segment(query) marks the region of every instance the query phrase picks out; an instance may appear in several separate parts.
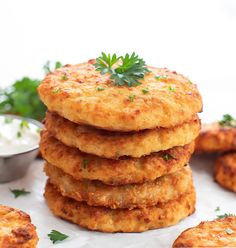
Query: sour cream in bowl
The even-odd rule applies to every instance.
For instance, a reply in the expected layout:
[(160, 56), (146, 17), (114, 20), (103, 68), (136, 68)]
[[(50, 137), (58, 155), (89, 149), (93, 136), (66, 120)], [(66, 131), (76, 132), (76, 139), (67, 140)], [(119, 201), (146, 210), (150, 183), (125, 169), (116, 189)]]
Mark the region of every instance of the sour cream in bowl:
[(30, 119), (12, 115), (0, 115), (0, 182), (8, 182), (16, 179), (22, 177), (26, 173), (27, 169), (32, 161), (34, 160), (37, 155), (39, 146), (40, 134), (40, 130), (42, 127), (41, 123), (32, 119)]

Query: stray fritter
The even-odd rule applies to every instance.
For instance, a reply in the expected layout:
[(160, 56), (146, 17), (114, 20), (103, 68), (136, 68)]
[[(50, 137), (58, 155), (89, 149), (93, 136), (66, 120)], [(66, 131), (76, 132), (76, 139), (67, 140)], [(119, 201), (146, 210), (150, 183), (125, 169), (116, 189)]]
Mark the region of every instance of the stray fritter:
[(232, 191), (236, 192), (236, 153), (229, 153), (219, 157), (216, 161), (215, 166), (215, 179), (219, 184), (228, 189)]
[(196, 138), (195, 148), (195, 152), (198, 153), (222, 152), (227, 151), (236, 150), (236, 128), (234, 127), (229, 127), (220, 125), (219, 122), (216, 122), (212, 124), (204, 124), (202, 129), (197, 139)]
[(113, 82), (108, 74), (103, 75), (98, 71), (94, 67), (95, 60), (91, 60), (85, 63), (74, 65), (68, 65), (48, 74), (38, 88), (39, 95), (44, 103), (51, 112), (55, 112), (67, 119), (75, 123), (89, 125), (101, 128), (106, 130), (123, 131), (135, 131), (160, 127), (170, 128), (190, 121), (194, 118), (196, 114), (202, 110), (202, 100), (195, 84), (192, 84), (188, 79), (181, 75), (164, 68), (164, 69), (149, 67), (150, 73), (146, 74), (144, 79), (140, 80), (140, 85), (134, 87), (120, 86), (115, 86)]
[(181, 196), (176, 200), (150, 207), (131, 209), (133, 210), (125, 209), (111, 209), (104, 207), (97, 207), (89, 206), (85, 203), (76, 201), (73, 199), (67, 197), (63, 197), (55, 187), (51, 184), (47, 183), (44, 196), (45, 196), (47, 203), (49, 207), (55, 215), (89, 229), (92, 230), (96, 230), (106, 232), (142, 232), (151, 229), (164, 227), (176, 224), (182, 219), (193, 213), (195, 210), (195, 192), (192, 187), (189, 192)]
[(56, 139), (47, 131), (43, 131), (41, 134), (40, 148), (43, 158), (51, 164), (61, 169), (66, 173), (78, 180), (85, 179), (94, 180), (98, 180), (111, 185), (116, 185), (134, 183), (141, 183), (147, 181), (151, 181), (161, 176), (172, 173), (182, 168), (187, 164), (194, 149), (194, 143), (181, 147), (177, 147), (164, 151), (163, 151), (139, 158), (131, 158), (127, 157), (116, 160), (101, 158), (97, 156), (83, 153), (75, 148), (68, 147)]
[(3, 248), (35, 248), (37, 244), (38, 240), (38, 238), (35, 227), (31, 222), (30, 216), (22, 211), (15, 209), (6, 206), (0, 205), (0, 247)]
[(55, 137), (67, 146), (76, 147), (83, 152), (96, 155), (101, 157), (112, 158), (117, 158), (123, 156), (140, 157), (144, 155), (148, 155), (153, 152), (170, 149), (176, 146), (182, 146), (188, 144), (194, 140), (199, 133), (200, 127), (200, 122), (197, 116), (191, 121), (169, 129), (165, 128), (159, 128), (137, 132), (124, 133), (120, 132), (112, 132), (94, 128), (90, 126), (79, 125), (65, 119), (54, 113), (47, 112), (45, 125), (48, 131)]
[(132, 209), (136, 207), (140, 207), (153, 206), (159, 203), (164, 203), (170, 200), (176, 199), (181, 195), (189, 191), (189, 188), (193, 187), (191, 170), (188, 165), (174, 173), (159, 178), (154, 181), (143, 183), (145, 184), (134, 184), (115, 186), (106, 185), (98, 181), (84, 180), (81, 181), (73, 179), (73, 177), (65, 173), (60, 169), (50, 164), (46, 164), (44, 169), (52, 184), (56, 186), (62, 195), (75, 199), (77, 201), (84, 201), (91, 206), (102, 206), (114, 209), (119, 208), (127, 208)]
[(174, 243), (172, 248), (185, 248), (183, 247), (194, 248), (200, 247), (202, 248), (225, 247), (236, 247), (236, 217), (229, 217), (212, 221), (201, 222), (198, 226), (188, 229), (181, 233)]

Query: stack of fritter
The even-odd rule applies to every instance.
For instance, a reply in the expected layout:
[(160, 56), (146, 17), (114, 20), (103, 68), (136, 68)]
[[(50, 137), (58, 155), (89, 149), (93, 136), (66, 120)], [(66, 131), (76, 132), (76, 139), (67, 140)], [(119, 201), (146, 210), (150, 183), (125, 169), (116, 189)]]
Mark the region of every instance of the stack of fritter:
[(183, 76), (165, 69), (149, 68), (151, 72), (147, 73), (138, 86), (131, 87), (125, 86), (116, 86), (108, 74), (102, 75), (95, 69), (93, 60), (77, 65), (68, 65), (49, 74), (40, 85), (38, 90), (41, 98), (48, 108), (45, 124), (45, 128), (41, 135), (41, 149), (42, 155), (46, 161), (45, 171), (49, 178), (45, 191), (45, 198), (50, 208), (54, 214), (89, 229), (107, 232), (138, 232), (167, 226), (175, 224), (185, 217), (193, 213), (195, 208), (195, 192), (192, 180), (191, 170), (187, 164), (194, 149), (193, 141), (198, 135), (200, 128), (200, 122), (196, 114), (202, 109), (202, 101), (196, 86)]

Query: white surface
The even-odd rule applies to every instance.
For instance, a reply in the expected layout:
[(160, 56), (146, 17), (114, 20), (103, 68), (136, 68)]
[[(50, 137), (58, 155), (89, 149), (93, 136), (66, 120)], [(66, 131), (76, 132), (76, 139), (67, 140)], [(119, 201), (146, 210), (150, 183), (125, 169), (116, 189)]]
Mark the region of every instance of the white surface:
[[(235, 68), (236, 48), (236, 0), (230, 0), (142, 0), (121, 0), (117, 1), (105, 0), (49, 0), (34, 1), (30, 0), (1, 0), (0, 5), (0, 86), (4, 86), (25, 75), (39, 78), (42, 77), (42, 67), (46, 60), (59, 60), (65, 63), (77, 63), (99, 56), (101, 51), (110, 52), (115, 52), (119, 54), (135, 51), (146, 60), (147, 64), (163, 67), (167, 67), (190, 77), (192, 81), (198, 84), (204, 100), (204, 109), (203, 118), (208, 120), (210, 115), (216, 119), (229, 110), (230, 106), (234, 104), (234, 100), (236, 88), (236, 72)], [(236, 115), (236, 109), (232, 109), (232, 114)]]
[[(236, 116), (235, 102), (236, 80), (235, 60), (236, 56), (236, 0), (167, 0), (163, 1), (151, 0), (98, 0), (83, 1), (77, 0), (43, 0), (39, 1), (25, 0), (0, 1), (0, 87), (8, 85), (15, 80), (25, 75), (36, 77), (42, 77), (42, 67), (46, 60), (59, 60), (65, 63), (76, 63), (98, 56), (101, 51), (123, 53), (135, 51), (146, 60), (148, 64), (172, 69), (182, 73), (198, 84), (204, 100), (204, 111), (202, 115), (203, 120), (207, 121), (220, 118), (223, 113), (230, 113)], [(121, 248), (160, 248), (169, 247), (182, 230), (188, 227), (196, 225), (202, 220), (214, 219), (216, 215), (214, 210), (217, 206), (221, 206), (222, 212), (235, 212), (236, 207), (235, 194), (225, 191), (213, 182), (212, 173), (212, 167), (207, 159), (193, 159), (191, 164), (194, 170), (194, 177), (198, 195), (197, 208), (196, 213), (176, 226), (164, 229), (137, 234), (106, 234), (86, 231), (66, 222), (53, 217), (47, 208), (42, 196), (45, 178), (42, 172), (42, 162), (37, 162), (32, 165), (28, 174), (25, 178), (10, 184), (0, 185), (0, 203), (23, 209), (31, 215), (33, 221), (37, 226), (40, 237), (39, 248), (55, 247), (72, 248)], [(58, 245), (52, 245), (46, 236), (53, 228), (70, 235), (70, 239)], [(14, 199), (8, 188), (25, 188), (31, 191), (31, 195)]]
[[(213, 168), (212, 164), (214, 157), (194, 157), (190, 163), (194, 173), (194, 180), (197, 192), (197, 201), (196, 212), (191, 216), (185, 219), (175, 226), (141, 233), (125, 234), (109, 234), (87, 231), (65, 221), (59, 219), (53, 216), (47, 207), (43, 197), (44, 186), (46, 179), (42, 171), (43, 166), (43, 162), (39, 160), (32, 164), (28, 173), (24, 178), (14, 182), (0, 185), (0, 200), (1, 204), (7, 205), (21, 209), (30, 214), (32, 218), (32, 222), (36, 225), (40, 240), (38, 248), (58, 247), (65, 248), (147, 248), (170, 248), (172, 243), (182, 231), (189, 227), (197, 225), (201, 221), (215, 219), (217, 214), (232, 213), (236, 214), (236, 208), (235, 193), (228, 192), (215, 183), (212, 176)], [(56, 245), (52, 245), (51, 241), (48, 239), (47, 235), (53, 228), (70, 236), (70, 238)], [(8, 188), (17, 189), (24, 188), (32, 193), (29, 195), (20, 197), (15, 200)], [(214, 211), (219, 205), (221, 212), (217, 213)]]

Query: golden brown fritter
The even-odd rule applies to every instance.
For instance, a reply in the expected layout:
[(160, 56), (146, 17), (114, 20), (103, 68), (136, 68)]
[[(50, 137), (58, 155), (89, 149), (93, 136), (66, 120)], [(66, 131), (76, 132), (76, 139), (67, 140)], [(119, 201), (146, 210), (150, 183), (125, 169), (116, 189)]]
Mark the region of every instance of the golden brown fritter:
[(226, 217), (228, 218), (219, 219), (212, 221), (201, 222), (198, 226), (188, 229), (181, 233), (174, 243), (172, 248), (202, 248), (225, 247), (236, 247), (236, 217)]
[(164, 151), (163, 151), (139, 158), (131, 158), (127, 157), (116, 160), (107, 159), (98, 157), (98, 156), (86, 154), (81, 152), (77, 149), (66, 146), (52, 136), (47, 131), (43, 131), (41, 134), (40, 148), (43, 158), (53, 165), (61, 169), (68, 174), (78, 180), (84, 179), (97, 180), (101, 181), (107, 184), (114, 185), (134, 183), (141, 183), (147, 181), (151, 181), (161, 176), (172, 173), (183, 167), (187, 164), (194, 149), (194, 143), (181, 147), (177, 147)]
[(73, 177), (65, 173), (60, 169), (50, 164), (46, 163), (44, 169), (52, 184), (56, 186), (62, 195), (75, 199), (77, 201), (85, 201), (88, 205), (95, 206), (105, 206), (113, 209), (120, 208), (126, 208), (133, 209), (131, 208), (150, 206), (176, 199), (181, 195), (189, 191), (189, 188), (193, 187), (191, 170), (189, 166), (183, 168), (174, 173), (159, 178), (154, 181), (143, 183), (145, 184), (132, 184), (117, 186), (112, 186), (104, 184), (98, 181), (84, 180), (81, 181), (73, 179)]
[[(160, 127), (170, 128), (192, 120), (198, 112), (202, 111), (202, 100), (196, 86), (183, 76), (167, 69), (161, 69), (149, 67), (152, 72), (147, 74), (139, 86), (134, 87), (120, 86), (115, 86), (108, 74), (102, 75), (95, 69), (94, 65), (95, 60), (91, 60), (85, 63), (74, 65), (68, 65), (53, 72), (48, 74), (39, 86), (38, 91), (42, 100), (51, 112), (55, 112), (73, 122), (94, 126), (107, 130), (122, 131), (135, 131)], [(148, 93), (144, 94), (142, 89), (148, 89)], [(98, 88), (104, 89), (100, 92)], [(161, 76), (157, 80), (156, 76)], [(131, 95), (133, 100), (129, 100)]]
[(195, 151), (197, 153), (221, 152), (227, 151), (236, 150), (236, 128), (230, 127), (224, 127), (220, 126), (218, 122), (211, 124), (204, 124), (202, 129), (197, 139), (196, 138)]
[(1, 205), (0, 206), (0, 247), (3, 248), (35, 248), (37, 244), (38, 240), (38, 238), (35, 227), (31, 222), (30, 216), (22, 211), (9, 207)]
[(67, 197), (63, 197), (53, 185), (47, 182), (44, 196), (45, 196), (48, 206), (55, 215), (89, 229), (92, 230), (96, 230), (106, 232), (142, 232), (150, 229), (154, 229), (168, 226), (176, 224), (182, 219), (193, 213), (195, 210), (195, 193), (194, 188), (190, 189), (190, 192), (183, 195), (176, 200), (171, 201), (151, 207), (131, 209), (133, 210), (125, 209), (111, 209), (104, 207), (96, 207), (88, 206), (86, 203), (78, 202), (73, 199)]
[(216, 161), (215, 166), (215, 179), (219, 184), (228, 189), (232, 191), (236, 192), (236, 153), (229, 153), (219, 157)]
[(139, 157), (163, 150), (167, 150), (176, 146), (182, 146), (190, 143), (198, 136), (200, 129), (200, 122), (197, 117), (193, 120), (187, 123), (169, 129), (163, 128), (126, 133), (108, 131), (96, 129), (90, 126), (79, 125), (65, 119), (54, 113), (48, 112), (46, 116), (46, 122), (45, 124), (48, 131), (59, 140), (66, 145), (73, 147), (77, 147), (80, 151), (102, 157), (111, 158), (117, 158), (123, 156)]

